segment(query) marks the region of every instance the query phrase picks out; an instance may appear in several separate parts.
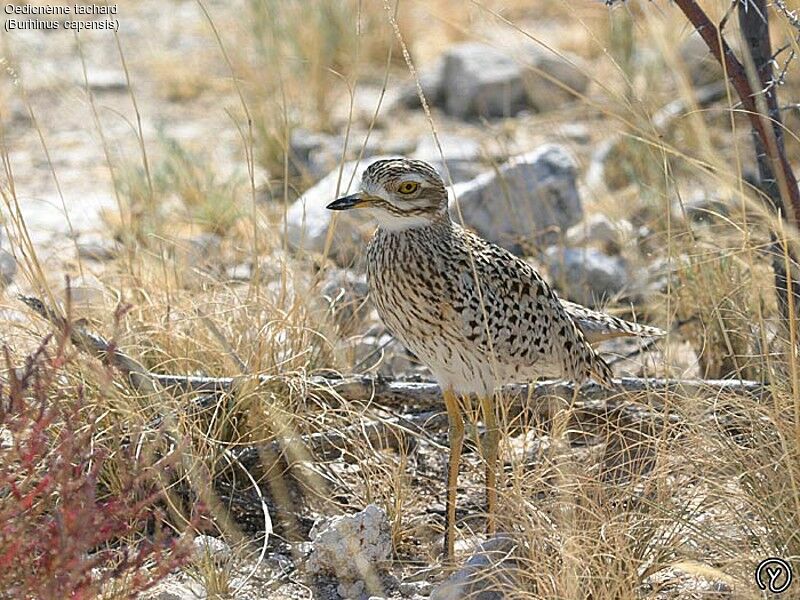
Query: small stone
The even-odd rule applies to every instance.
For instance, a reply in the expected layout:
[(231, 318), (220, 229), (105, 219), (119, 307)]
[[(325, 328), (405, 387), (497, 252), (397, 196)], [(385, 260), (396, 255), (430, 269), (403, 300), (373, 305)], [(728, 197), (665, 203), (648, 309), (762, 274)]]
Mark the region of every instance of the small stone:
[(399, 584), (398, 589), (402, 597), (410, 597), (415, 595), (426, 596), (424, 597), (430, 596), (431, 592), (433, 589), (433, 584), (427, 581), (419, 581), (415, 582), (404, 582)]
[[(127, 90), (127, 80), (123, 71), (108, 69), (97, 69), (89, 68), (86, 74), (86, 80), (90, 89), (96, 92), (115, 92)], [(82, 79), (79, 83), (83, 84), (85, 83)]]
[(551, 247), (545, 254), (548, 269), (552, 283), (569, 299), (590, 306), (601, 300), (615, 295), (625, 288), (629, 278), (625, 262), (619, 257), (612, 257), (594, 248), (584, 248), (580, 249), (570, 248)]
[(102, 282), (95, 276), (88, 273), (71, 278), (68, 283), (60, 287), (58, 293), (61, 300), (66, 304), (67, 294), (69, 294), (73, 316), (80, 318), (96, 314), (97, 309), (106, 307), (113, 301)]
[(193, 542), (196, 559), (201, 560), (209, 558), (217, 564), (227, 562), (232, 556), (232, 549), (220, 538), (207, 535), (199, 535), (194, 538)]
[(513, 555), (517, 545), (514, 539), (507, 535), (499, 534), (482, 543), (468, 560), (463, 567), (434, 589), (430, 596), (430, 600), (460, 600), (466, 598), (477, 600), (502, 600), (510, 596), (505, 590), (514, 590), (515, 584), (512, 573), (517, 565)]
[(730, 215), (730, 208), (726, 203), (718, 199), (712, 198), (705, 195), (700, 195), (699, 197), (693, 198), (686, 201), (682, 208), (676, 201), (674, 211), (677, 217), (682, 213), (685, 213), (686, 217), (694, 223), (709, 225), (724, 219)]
[(298, 128), (291, 131), (289, 143), (289, 155), (292, 161), (297, 161), (304, 165), (308, 165), (313, 152), (318, 151), (331, 143), (333, 137), (327, 134), (319, 133), (301, 128)]
[(587, 217), (584, 221), (573, 226), (566, 233), (565, 240), (568, 245), (575, 246), (593, 244), (607, 251), (616, 252), (625, 241), (633, 237), (634, 233), (633, 225), (629, 221), (622, 219), (617, 221), (613, 221), (603, 214), (596, 213)]
[(333, 517), (315, 523), (310, 533), (312, 545), (311, 553), (306, 564), (308, 571), (312, 574), (334, 575), (339, 582), (339, 594), (347, 598), (359, 598), (364, 592), (365, 587), (364, 580), (386, 566), (392, 549), (390, 526), (385, 511), (372, 504), (356, 514)]
[(691, 33), (680, 43), (679, 54), (681, 59), (685, 65), (692, 83), (696, 86), (703, 86), (724, 79), (724, 71), (718, 61), (714, 58), (702, 37), (696, 30), (690, 29)]

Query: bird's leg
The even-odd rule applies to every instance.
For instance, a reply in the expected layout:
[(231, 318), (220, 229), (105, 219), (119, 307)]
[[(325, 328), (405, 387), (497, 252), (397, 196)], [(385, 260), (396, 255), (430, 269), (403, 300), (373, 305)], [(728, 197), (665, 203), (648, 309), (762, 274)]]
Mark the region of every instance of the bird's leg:
[(457, 482), (464, 437), (464, 423), (457, 396), (452, 389), (447, 389), (443, 393), (449, 421), (449, 443), (450, 449), (448, 466), (444, 550), (448, 560), (452, 561), (454, 557), (455, 535), (455, 525)]
[(481, 397), (480, 400), (484, 423), (486, 428), (482, 441), (483, 457), (486, 462), (485, 493), (487, 508), (487, 533), (492, 534), (496, 533), (497, 481), (496, 476), (500, 434), (497, 422), (493, 397), (489, 395)]

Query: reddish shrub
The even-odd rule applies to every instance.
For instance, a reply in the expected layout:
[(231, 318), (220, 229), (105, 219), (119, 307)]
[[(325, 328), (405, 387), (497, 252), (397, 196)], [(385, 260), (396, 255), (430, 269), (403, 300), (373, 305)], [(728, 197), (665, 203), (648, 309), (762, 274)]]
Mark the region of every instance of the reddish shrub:
[(49, 340), (45, 340), (36, 352), (27, 358), (24, 368), (14, 369), (6, 349), (6, 382), (0, 386), (0, 589), (5, 597), (42, 599), (93, 598), (113, 585), (118, 597), (132, 597), (153, 585), (185, 560), (191, 545), (187, 535), (178, 537), (163, 524), (159, 478), (169, 477), (170, 464), (164, 459), (145, 465), (130, 455), (125, 463), (128, 473), (115, 472), (115, 494), (98, 483), (109, 458), (93, 444), (97, 434), (81, 388), (67, 387), (60, 378), (71, 361), (62, 342), (51, 357), (47, 350)]

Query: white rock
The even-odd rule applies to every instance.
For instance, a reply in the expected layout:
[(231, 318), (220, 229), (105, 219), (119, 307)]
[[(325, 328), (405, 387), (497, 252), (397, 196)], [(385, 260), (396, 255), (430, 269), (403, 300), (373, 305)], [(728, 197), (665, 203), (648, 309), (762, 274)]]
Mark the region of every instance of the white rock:
[[(442, 103), (442, 90), (444, 71), (444, 61), (442, 57), (429, 66), (419, 70), (417, 74), (422, 91), (429, 106), (436, 106)], [(412, 79), (404, 84), (400, 89), (396, 99), (398, 103), (408, 108), (422, 108), (417, 86), (417, 82)]]
[(86, 73), (86, 82), (81, 77), (80, 84), (88, 83), (89, 87), (96, 92), (110, 92), (123, 91), (127, 89), (127, 80), (124, 71), (113, 69), (97, 69), (89, 68)]
[(610, 297), (623, 290), (629, 280), (629, 274), (622, 258), (609, 256), (595, 248), (584, 248), (580, 249), (552, 247), (545, 253), (550, 280), (560, 291), (562, 296), (574, 301), (591, 306), (600, 300)]
[(365, 589), (364, 581), (386, 566), (392, 548), (390, 526), (385, 512), (375, 505), (368, 505), (364, 510), (352, 515), (344, 515), (326, 519), (315, 524), (310, 533), (312, 548), (307, 563), (307, 569), (311, 574), (335, 576), (339, 582), (339, 592), (343, 597), (356, 598), (363, 594)]

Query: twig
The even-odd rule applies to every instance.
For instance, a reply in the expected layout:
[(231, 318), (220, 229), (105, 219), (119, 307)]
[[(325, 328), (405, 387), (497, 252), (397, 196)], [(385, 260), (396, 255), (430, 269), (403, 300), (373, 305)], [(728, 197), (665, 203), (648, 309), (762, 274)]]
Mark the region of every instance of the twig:
[[(675, 2), (703, 39), (711, 52), (720, 64), (724, 67), (729, 79), (741, 101), (745, 112), (762, 145), (772, 167), (772, 171), (776, 174), (781, 191), (780, 197), (785, 199), (784, 213), (796, 227), (800, 223), (800, 191), (789, 161), (777, 142), (775, 128), (780, 128), (780, 122), (773, 121), (773, 128), (768, 127), (769, 118), (760, 111), (756, 102), (756, 93), (749, 82), (745, 68), (737, 58), (722, 34), (695, 0), (675, 0)], [(759, 17), (767, 21), (762, 13)]]

